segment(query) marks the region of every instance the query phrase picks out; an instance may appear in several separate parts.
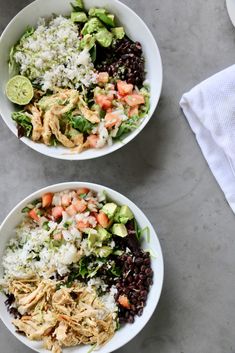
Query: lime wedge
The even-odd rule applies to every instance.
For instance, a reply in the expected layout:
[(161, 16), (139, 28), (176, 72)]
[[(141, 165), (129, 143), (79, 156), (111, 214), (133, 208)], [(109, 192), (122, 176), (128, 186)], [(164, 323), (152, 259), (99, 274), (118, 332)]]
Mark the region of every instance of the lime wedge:
[(25, 76), (17, 75), (15, 76), (9, 80), (6, 86), (6, 94), (8, 98), (10, 101), (19, 105), (25, 105), (29, 103), (33, 97), (34, 95), (34, 91), (31, 83), (28, 78), (25, 77)]

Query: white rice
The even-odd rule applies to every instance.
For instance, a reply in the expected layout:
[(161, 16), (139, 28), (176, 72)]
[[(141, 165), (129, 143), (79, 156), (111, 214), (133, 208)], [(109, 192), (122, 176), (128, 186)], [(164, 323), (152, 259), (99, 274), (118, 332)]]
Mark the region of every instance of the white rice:
[(20, 73), (27, 76), (32, 82), (41, 86), (44, 91), (48, 90), (52, 90), (56, 87), (78, 88), (82, 85), (88, 87), (92, 84), (97, 82), (97, 76), (88, 50), (84, 49), (82, 52), (79, 48), (79, 42), (77, 26), (69, 19), (59, 16), (47, 23), (42, 19), (39, 21), (38, 26), (34, 33), (29, 37), (22, 39), (16, 50), (14, 57), (16, 62), (20, 65)]

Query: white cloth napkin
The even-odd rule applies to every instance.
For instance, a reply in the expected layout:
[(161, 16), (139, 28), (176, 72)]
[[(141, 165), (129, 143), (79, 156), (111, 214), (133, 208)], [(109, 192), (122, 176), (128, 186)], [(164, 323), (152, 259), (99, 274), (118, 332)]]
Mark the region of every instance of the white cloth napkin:
[(181, 107), (192, 129), (196, 136), (197, 141), (208, 164), (211, 170), (224, 193), (226, 198), (234, 213), (235, 213), (235, 64), (211, 77), (193, 88), (192, 90), (184, 94), (180, 102)]

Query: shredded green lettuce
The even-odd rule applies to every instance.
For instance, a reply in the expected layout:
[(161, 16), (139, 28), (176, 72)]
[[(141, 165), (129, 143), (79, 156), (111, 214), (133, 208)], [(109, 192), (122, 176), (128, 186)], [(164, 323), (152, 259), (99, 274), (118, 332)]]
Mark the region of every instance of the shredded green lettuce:
[(140, 118), (137, 116), (133, 116), (133, 117), (125, 121), (121, 124), (117, 133), (117, 134), (114, 139), (119, 139), (123, 137), (128, 133), (134, 130), (139, 126), (140, 122)]
[(71, 113), (68, 117), (70, 121), (73, 128), (81, 132), (82, 133), (90, 133), (94, 125), (85, 118), (84, 117), (80, 115), (76, 116), (72, 116)]
[(13, 112), (12, 114), (12, 118), (17, 124), (19, 128), (20, 126), (23, 130), (23, 135), (29, 137), (31, 136), (33, 127), (31, 122), (31, 118), (22, 111), (18, 111), (20, 112)]
[(150, 241), (150, 230), (148, 226), (147, 226), (141, 230), (138, 231), (139, 238), (142, 236), (144, 236), (146, 232), (146, 239), (147, 243), (151, 242)]

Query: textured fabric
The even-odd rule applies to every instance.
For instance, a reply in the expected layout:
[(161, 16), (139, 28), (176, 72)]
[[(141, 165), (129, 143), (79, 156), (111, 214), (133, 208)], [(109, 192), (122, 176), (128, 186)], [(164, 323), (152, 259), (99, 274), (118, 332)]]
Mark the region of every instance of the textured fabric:
[(184, 94), (180, 102), (181, 107), (192, 129), (196, 136), (197, 141), (208, 164), (211, 170), (224, 193), (226, 198), (232, 209), (235, 213), (235, 65), (234, 65), (220, 72), (196, 86), (190, 91)]

